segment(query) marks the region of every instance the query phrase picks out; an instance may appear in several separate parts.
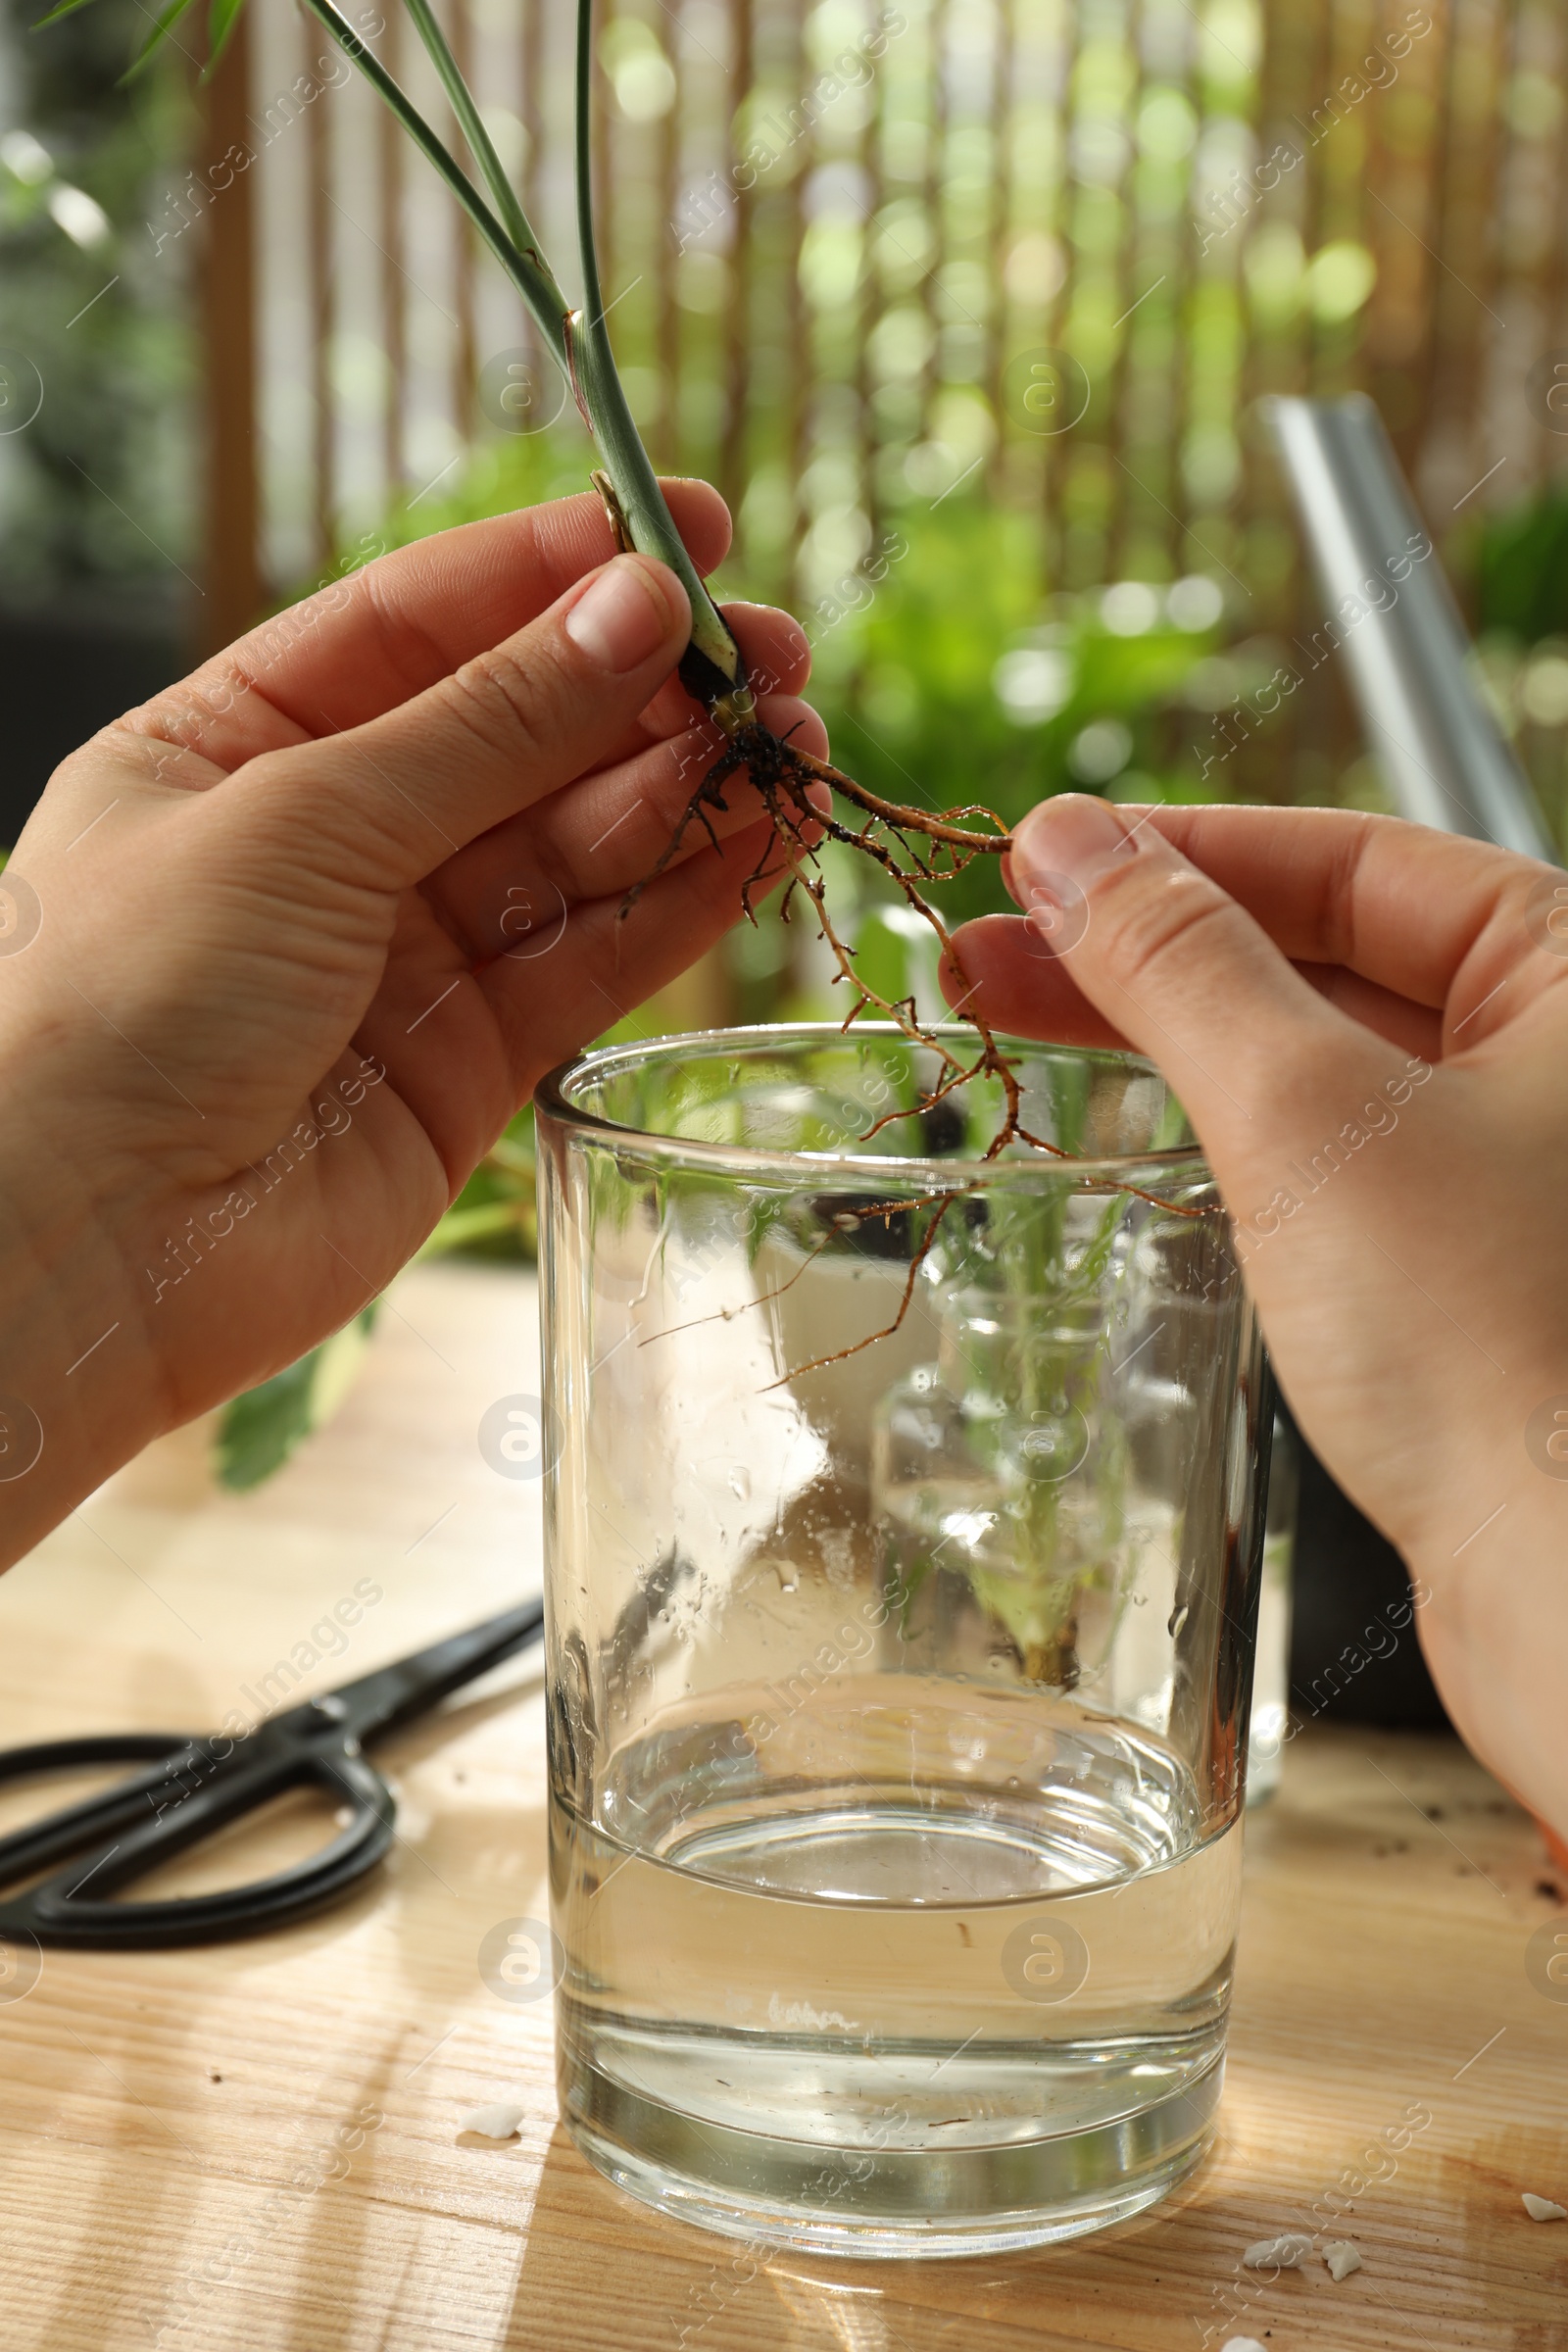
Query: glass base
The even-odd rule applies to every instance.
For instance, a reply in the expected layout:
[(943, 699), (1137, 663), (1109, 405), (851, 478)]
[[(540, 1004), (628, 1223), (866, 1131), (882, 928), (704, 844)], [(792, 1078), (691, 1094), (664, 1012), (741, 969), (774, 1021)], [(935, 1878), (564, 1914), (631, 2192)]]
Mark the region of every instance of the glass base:
[(1002, 2143), (927, 2148), (840, 2148), (717, 2126), (643, 2096), (567, 2046), (561, 2048), (562, 2114), (577, 2147), (602, 2174), (639, 2199), (671, 2216), (731, 2238), (859, 2258), (954, 2257), (992, 2254), (1053, 2243), (1103, 2228), (1155, 2204), (1197, 2166), (1210, 2142), (1224, 2073), (1223, 2055), (1175, 2093), (1119, 2117), (1061, 2133)]

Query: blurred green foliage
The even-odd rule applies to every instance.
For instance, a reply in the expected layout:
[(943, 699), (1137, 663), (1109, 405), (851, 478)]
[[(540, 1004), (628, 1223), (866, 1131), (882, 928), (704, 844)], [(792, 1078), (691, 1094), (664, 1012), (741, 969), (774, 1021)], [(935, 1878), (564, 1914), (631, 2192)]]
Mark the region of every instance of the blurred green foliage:
[(396, 501), (382, 519), (373, 539), (387, 548), (411, 544), (443, 530), (590, 490), (589, 473), (598, 461), (585, 430), (572, 421), (549, 431), (514, 437), (491, 437), (478, 443), (449, 488)]
[[(1011, 826), (1038, 801), (1061, 790), (1105, 790), (1126, 801), (1199, 798), (1196, 764), (1181, 758), (1180, 691), (1199, 663), (1214, 650), (1223, 610), (1219, 592), (1206, 580), (1186, 580), (1174, 593), (1138, 581), (1070, 596), (1050, 596), (1041, 575), (1038, 531), (1024, 515), (976, 500), (922, 515), (884, 537), (875, 578), (862, 568), (805, 619), (814, 642), (812, 699), (829, 726), (835, 759), (860, 782), (887, 799), (933, 809), (983, 805)], [(1006, 904), (995, 858), (982, 858), (940, 893), (941, 907), (958, 917)], [(892, 895), (880, 881), (871, 896)]]
[(1568, 634), (1568, 490), (1551, 488), (1525, 504), (1485, 517), (1476, 566), (1478, 628), (1481, 635), (1501, 630), (1528, 645), (1556, 634)]
[(460, 1250), (467, 1253), (504, 1260), (533, 1259), (536, 1249), (535, 1136), (532, 1106), (528, 1104), (512, 1121), (481, 1161), (419, 1253), (421, 1258)]
[(0, 525), (7, 553), (0, 596), (18, 602), (78, 593), (84, 582), (134, 591), (172, 612), (185, 586), (173, 564), (190, 564), (200, 491), (194, 399), (199, 369), (189, 283), (196, 237), (165, 236), (162, 251), (148, 223), (168, 217), (196, 119), (184, 61), (170, 53), (127, 92), (118, 82), (146, 26), (146, 12), (129, 0), (76, 13), (42, 33), (31, 30), (37, 0), (2, 0), (0, 49), (10, 119), (27, 124), (0, 134), (0, 356), (24, 385), (42, 379), (42, 403), (32, 423), (0, 441)]
[(355, 1380), (381, 1303), (376, 1299), (325, 1342), (276, 1375), (231, 1401), (224, 1409), (215, 1443), (215, 1467), (220, 1484), (241, 1493), (264, 1482), (282, 1466), (304, 1438), (330, 1419)]

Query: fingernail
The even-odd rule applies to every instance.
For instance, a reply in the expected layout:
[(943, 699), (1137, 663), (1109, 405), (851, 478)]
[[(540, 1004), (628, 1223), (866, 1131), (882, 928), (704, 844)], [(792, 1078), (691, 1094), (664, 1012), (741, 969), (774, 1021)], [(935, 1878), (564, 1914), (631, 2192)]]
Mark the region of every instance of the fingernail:
[(1139, 845), (1104, 802), (1073, 793), (1051, 799), (1030, 811), (1014, 830), (1010, 863), (1020, 879), (1043, 873), (1066, 874), (1082, 885), (1107, 867), (1114, 857), (1136, 855)]
[(674, 615), (661, 582), (650, 567), (634, 557), (625, 556), (614, 559), (596, 578), (566, 615), (565, 632), (590, 660), (616, 676), (631, 671), (661, 648), (673, 632)]

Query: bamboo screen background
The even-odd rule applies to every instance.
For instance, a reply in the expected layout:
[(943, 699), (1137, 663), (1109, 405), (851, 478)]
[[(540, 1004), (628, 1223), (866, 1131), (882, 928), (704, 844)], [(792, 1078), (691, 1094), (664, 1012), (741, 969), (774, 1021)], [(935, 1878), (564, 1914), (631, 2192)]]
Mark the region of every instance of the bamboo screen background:
[[(870, 548), (889, 519), (977, 492), (1038, 515), (1053, 586), (1207, 571), (1225, 587), (1236, 633), (1291, 626), (1300, 595), (1295, 531), (1255, 405), (1269, 391), (1372, 391), (1462, 582), (1465, 528), (1487, 504), (1515, 502), (1568, 459), (1544, 397), (1556, 351), (1568, 343), (1568, 12), (1544, 0), (607, 0), (598, 84), (604, 278), (635, 410), (661, 464), (716, 479), (739, 516), (736, 575), (756, 590), (808, 598)], [(258, 0), (212, 95), (213, 152), (242, 137), (258, 161), (211, 215), (208, 293), (214, 434), (211, 600), (221, 634), (353, 547), (399, 491), (416, 499), (460, 477), (466, 451), (528, 397), (530, 423), (564, 400), (547, 374), (504, 376), (532, 344), (518, 302), (471, 239), (451, 201), (360, 82), (319, 90), (325, 36), (282, 0)], [(570, 194), (571, 9), (562, 0), (448, 0), (446, 20), (544, 243), (568, 288), (576, 280)], [(393, 0), (381, 0), (387, 23), (372, 44), (455, 140), (437, 86)], [(555, 433), (587, 452), (568, 403)]]

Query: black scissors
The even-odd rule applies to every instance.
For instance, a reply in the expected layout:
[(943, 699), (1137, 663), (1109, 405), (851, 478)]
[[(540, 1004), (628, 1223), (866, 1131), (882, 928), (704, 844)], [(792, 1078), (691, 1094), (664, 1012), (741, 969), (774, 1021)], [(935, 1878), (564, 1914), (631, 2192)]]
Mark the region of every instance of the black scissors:
[[(394, 1836), (396, 1799), (361, 1752), (364, 1742), (426, 1711), (444, 1696), (541, 1638), (544, 1604), (533, 1600), (325, 1693), (290, 1707), (235, 1739), (146, 1733), (81, 1737), (0, 1751), (0, 1782), (146, 1758), (146, 1768), (84, 1801), (0, 1838), (0, 1887), (13, 1886), (65, 1861), (68, 1865), (0, 1903), (0, 1938), (70, 1947), (159, 1948), (249, 1935), (294, 1921), (342, 1897), (384, 1856)], [(351, 1808), (351, 1821), (318, 1854), (276, 1875), (214, 1892), (149, 1901), (108, 1899), (146, 1872), (290, 1788), (321, 1788)]]

